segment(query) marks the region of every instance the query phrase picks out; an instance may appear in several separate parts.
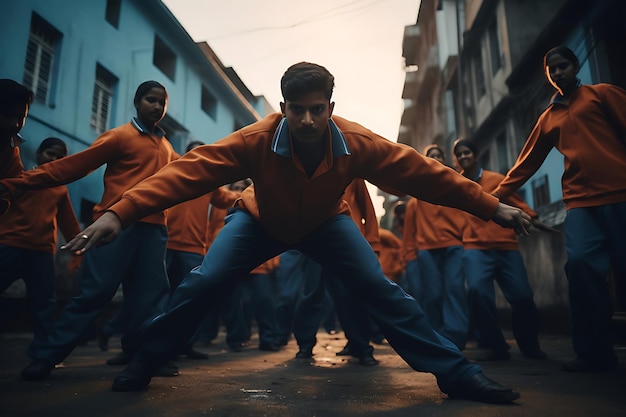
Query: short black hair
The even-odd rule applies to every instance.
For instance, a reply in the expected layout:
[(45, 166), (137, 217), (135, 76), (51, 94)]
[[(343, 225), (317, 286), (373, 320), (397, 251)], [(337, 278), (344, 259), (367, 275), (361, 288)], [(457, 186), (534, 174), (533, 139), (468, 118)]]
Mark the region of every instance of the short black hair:
[(49, 148), (53, 146), (59, 145), (63, 147), (65, 149), (65, 153), (67, 156), (68, 150), (67, 144), (61, 139), (56, 137), (48, 137), (41, 142), (36, 152), (38, 154)]
[(283, 75), (281, 79), (281, 91), (284, 99), (291, 101), (296, 100), (306, 94), (319, 91), (323, 92), (327, 99), (330, 100), (334, 87), (334, 76), (324, 67), (317, 64), (306, 62), (300, 62), (289, 67)]
[(574, 52), (568, 47), (564, 46), (558, 46), (551, 49), (544, 55), (543, 61), (544, 69), (547, 65), (547, 60), (551, 57), (556, 54), (560, 55), (564, 58), (571, 62), (577, 69), (580, 66), (578, 58)]
[(34, 98), (34, 93), (24, 86), (11, 79), (0, 79), (0, 112), (4, 112), (15, 107), (17, 105), (30, 105)]
[(443, 157), (445, 157), (445, 151), (438, 145), (433, 143), (426, 146), (423, 151), (423, 155), (428, 156), (429, 152), (434, 149), (439, 150)]
[(191, 141), (187, 146), (185, 152), (188, 152), (196, 147), (200, 146), (205, 145), (205, 143), (200, 141)]
[(167, 89), (162, 84), (153, 80), (149, 80), (151, 81), (146, 81), (140, 84), (137, 89), (134, 98), (133, 102), (136, 106), (138, 102), (140, 102), (144, 95), (145, 95), (153, 88), (159, 88), (164, 90), (166, 99), (168, 98)]
[(453, 147), (453, 154), (456, 155), (457, 148), (461, 146), (465, 146), (471, 150), (477, 158), (478, 156), (478, 149), (474, 142), (472, 140), (465, 138), (459, 138), (454, 142)]

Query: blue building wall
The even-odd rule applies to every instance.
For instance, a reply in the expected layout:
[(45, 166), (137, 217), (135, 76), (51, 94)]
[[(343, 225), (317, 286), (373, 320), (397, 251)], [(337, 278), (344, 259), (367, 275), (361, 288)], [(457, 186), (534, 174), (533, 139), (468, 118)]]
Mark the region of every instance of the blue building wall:
[[(49, 136), (60, 137), (68, 143), (71, 153), (79, 152), (89, 146), (99, 134), (90, 127), (91, 111), (97, 64), (118, 78), (113, 93), (109, 128), (125, 123), (136, 114), (133, 105), (133, 96), (138, 85), (145, 80), (157, 80), (166, 86), (169, 96), (167, 115), (163, 122), (168, 132), (168, 137), (178, 152), (182, 152), (189, 141), (196, 140), (211, 143), (240, 127), (258, 120), (261, 115), (226, 79), (222, 71), (207, 59), (180, 24), (160, 0), (121, 0), (118, 28), (105, 21), (106, 0), (11, 0), (0, 2), (0, 77), (23, 82), (25, 60), (32, 16), (35, 12), (62, 35), (55, 52), (54, 70), (47, 103), (34, 102), (22, 133), (27, 142), (21, 147), (25, 168), (34, 166), (34, 152), (41, 140)], [(99, 201), (103, 190), (102, 181), (103, 167), (90, 175), (69, 185), (73, 203), (78, 214), (83, 199), (93, 202)], [(175, 77), (171, 79), (152, 63), (156, 33), (176, 55)], [(201, 109), (201, 96), (203, 87), (209, 91), (217, 101), (213, 117)]]

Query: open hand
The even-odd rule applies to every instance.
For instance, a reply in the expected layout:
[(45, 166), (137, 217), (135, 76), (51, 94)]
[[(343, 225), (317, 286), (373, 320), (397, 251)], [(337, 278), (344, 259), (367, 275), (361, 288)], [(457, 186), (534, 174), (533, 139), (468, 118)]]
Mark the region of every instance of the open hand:
[(492, 220), (503, 227), (513, 229), (517, 235), (528, 235), (531, 223), (531, 219), (528, 214), (517, 208), (503, 203), (499, 203), (495, 213), (494, 214)]
[(109, 243), (117, 237), (121, 230), (121, 222), (117, 216), (113, 212), (107, 211), (93, 223), (76, 236), (60, 248), (64, 250), (72, 251), (78, 255), (83, 253), (94, 245), (98, 246)]

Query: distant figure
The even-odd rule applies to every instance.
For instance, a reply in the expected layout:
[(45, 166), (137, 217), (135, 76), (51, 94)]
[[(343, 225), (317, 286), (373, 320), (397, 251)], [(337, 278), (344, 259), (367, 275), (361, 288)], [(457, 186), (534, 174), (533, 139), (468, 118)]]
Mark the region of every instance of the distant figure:
[(571, 49), (561, 46), (549, 50), (544, 57), (544, 66), (547, 79), (556, 90), (549, 106), (540, 116), (515, 164), (495, 191), (497, 195), (505, 197), (510, 195), (527, 181), (539, 168), (552, 148), (556, 148), (564, 157), (565, 166), (562, 178), (562, 192), (567, 211), (565, 223), (567, 261), (565, 269), (569, 284), (573, 347), (577, 357), (563, 365), (564, 370), (574, 372), (598, 372), (618, 369), (618, 360), (613, 348), (613, 329), (612, 325), (613, 305), (606, 279), (612, 269), (615, 279), (623, 285), (626, 279), (626, 90), (611, 84), (581, 85), (577, 75), (580, 67), (578, 59)]
[[(33, 323), (33, 339), (26, 353), (34, 359), (45, 344), (47, 335), (53, 326), (56, 308), (55, 293), (55, 283), (56, 271), (54, 261), (57, 245), (57, 226), (61, 231), (65, 239), (69, 240), (80, 232), (80, 227), (71, 203), (67, 187), (59, 186), (26, 192), (19, 200), (14, 202), (8, 212), (0, 218), (0, 285), (0, 293), (4, 292), (14, 281), (21, 279), (25, 281)], [(67, 156), (68, 149), (64, 141), (58, 138), (51, 137), (42, 141), (36, 152), (36, 159), (38, 166)], [(82, 256), (73, 256), (68, 266), (70, 272), (75, 272), (80, 264)]]

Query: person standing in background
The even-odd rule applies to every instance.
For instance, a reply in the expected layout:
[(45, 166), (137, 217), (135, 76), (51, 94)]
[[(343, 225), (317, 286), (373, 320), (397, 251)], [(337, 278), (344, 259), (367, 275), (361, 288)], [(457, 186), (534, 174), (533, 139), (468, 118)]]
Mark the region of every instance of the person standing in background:
[(562, 45), (547, 51), (543, 61), (546, 78), (556, 91), (548, 107), (539, 117), (515, 163), (493, 192), (505, 199), (518, 189), (539, 169), (549, 152), (555, 147), (564, 157), (565, 166), (562, 181), (562, 191), (567, 213), (565, 225), (567, 261), (565, 269), (569, 285), (569, 297), (572, 325), (572, 340), (576, 358), (563, 364), (564, 371), (573, 372), (600, 372), (617, 370), (619, 363), (613, 347), (614, 330), (612, 325), (613, 305), (607, 281), (610, 272), (623, 285), (626, 281), (626, 166), (626, 90), (611, 84), (582, 85), (577, 77), (580, 67), (579, 60), (572, 50)]

